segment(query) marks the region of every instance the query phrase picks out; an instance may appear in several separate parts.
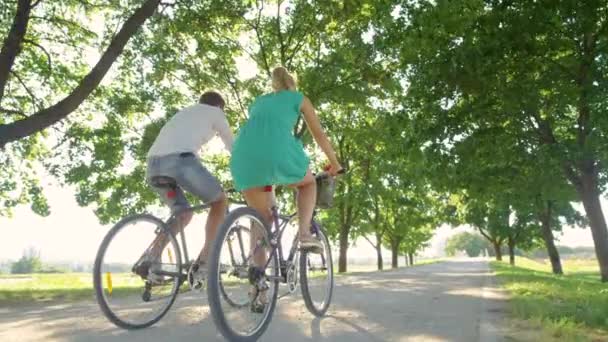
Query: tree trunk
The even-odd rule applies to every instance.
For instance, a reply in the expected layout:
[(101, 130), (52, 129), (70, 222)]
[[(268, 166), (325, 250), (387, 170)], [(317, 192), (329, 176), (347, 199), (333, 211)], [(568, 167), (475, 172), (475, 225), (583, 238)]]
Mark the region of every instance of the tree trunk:
[(414, 257), (413, 253), (408, 253), (409, 258), (409, 262), (410, 266), (413, 266), (414, 264)]
[(551, 202), (547, 200), (547, 206), (544, 213), (541, 216), (541, 230), (549, 258), (551, 262), (552, 268), (553, 273), (561, 275), (563, 272), (559, 254), (554, 242), (554, 238), (551, 227)]
[(405, 254), (404, 257), (404, 264), (405, 266), (409, 266), (409, 262), (407, 254)]
[(339, 235), (339, 255), (338, 272), (343, 273), (347, 271), (347, 258), (348, 242), (348, 238), (350, 227), (346, 225), (342, 225)]
[(514, 266), (515, 264), (515, 256), (514, 252), (515, 248), (515, 242), (514, 240), (510, 235), (508, 239), (509, 258), (509, 262), (511, 266)]
[(118, 32), (112, 39), (109, 45), (96, 64), (87, 75), (83, 77), (79, 84), (64, 98), (55, 104), (39, 111), (23, 119), (4, 124), (0, 124), (0, 148), (4, 147), (7, 143), (15, 141), (41, 131), (45, 129), (66, 117), (80, 106), (80, 105), (98, 86), (112, 65), (120, 55), (131, 37), (135, 34), (148, 18), (154, 14), (161, 0), (147, 0), (127, 19)]
[[(30, 0), (18, 0), (17, 8), (14, 19), (9, 32), (3, 43), (2, 48), (0, 51), (0, 101), (3, 97), (5, 87), (8, 82), (9, 74), (14, 64), (15, 59), (22, 49), (21, 47), (24, 38), (26, 34), (32, 7)], [(2, 15), (5, 15), (4, 9)]]
[(379, 270), (383, 270), (383, 266), (382, 245), (382, 234), (378, 232), (376, 232), (375, 236), (376, 240), (376, 244), (375, 245), (371, 244), (375, 247), (377, 258), (377, 269)]
[(605, 218), (601, 207), (597, 182), (597, 175), (586, 173), (581, 176), (581, 184), (578, 188), (589, 222), (594, 242), (596, 255), (600, 268), (601, 278), (602, 282), (608, 282), (608, 231)]
[(396, 269), (394, 268), (398, 268), (398, 255), (397, 253), (393, 251), (392, 253), (391, 268)]
[(379, 270), (383, 270), (383, 259), (382, 254), (380, 241), (379, 240), (376, 246), (375, 246), (377, 257), (377, 269)]
[(495, 257), (497, 261), (502, 261), (502, 256), (501, 245), (499, 242), (493, 241), (492, 242), (495, 252)]
[(398, 259), (399, 249), (399, 245), (395, 240), (391, 240), (391, 266), (393, 269), (398, 268)]

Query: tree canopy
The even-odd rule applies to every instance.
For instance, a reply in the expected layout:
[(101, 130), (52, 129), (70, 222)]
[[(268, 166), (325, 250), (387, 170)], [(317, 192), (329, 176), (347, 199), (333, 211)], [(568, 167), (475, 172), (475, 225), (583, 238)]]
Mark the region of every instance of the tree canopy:
[[(298, 88), (312, 100), (347, 172), (338, 185), (334, 208), (322, 213), (321, 219), (340, 248), (339, 269), (346, 272), (347, 251), (351, 240), (366, 236), (378, 251), (385, 244), (396, 254), (420, 251), (439, 224), (472, 224), (496, 246), (531, 248), (543, 240), (550, 254), (557, 255), (552, 234), (565, 224), (590, 225), (603, 280), (608, 280), (608, 231), (599, 200), (608, 183), (608, 121), (606, 93), (608, 69), (608, 32), (607, 3), (600, 1), (322, 1), (64, 0), (9, 0), (0, 4), (0, 165), (0, 215), (9, 215), (18, 204), (29, 204), (34, 212), (47, 216), (53, 206), (46, 202), (42, 180), (49, 175), (62, 184), (75, 186), (77, 203), (93, 208), (101, 223), (111, 223), (128, 214), (145, 211), (159, 202), (144, 180), (146, 152), (165, 121), (207, 89), (216, 89), (228, 99), (226, 114), (235, 131), (247, 118), (247, 107), (254, 97), (269, 90), (268, 77), (273, 66), (282, 65), (297, 74)], [(203, 154), (204, 163), (228, 185), (227, 156)], [(313, 156), (313, 170), (324, 163), (301, 120), (293, 130)], [(573, 208), (573, 202), (583, 203), (584, 217)], [(294, 198), (284, 191), (281, 200), (290, 205)]]

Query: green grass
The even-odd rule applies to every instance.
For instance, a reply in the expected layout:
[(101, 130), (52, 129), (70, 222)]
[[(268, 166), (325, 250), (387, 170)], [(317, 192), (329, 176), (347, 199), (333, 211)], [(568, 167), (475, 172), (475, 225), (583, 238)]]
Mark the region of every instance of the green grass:
[[(86, 299), (90, 299), (94, 297), (92, 281), (92, 275), (89, 273), (62, 273), (60, 274), (39, 274), (17, 275), (0, 275), (0, 305), (21, 303), (28, 302), (44, 302), (61, 300), (64, 301), (70, 301)], [(115, 274), (112, 279), (113, 283), (113, 288), (116, 294), (123, 293), (130, 293), (138, 291), (142, 288), (141, 283), (137, 279), (130, 275)]]
[[(511, 296), (511, 311), (515, 319), (522, 320), (533, 329), (541, 328), (538, 333), (544, 336), (538, 340), (548, 340), (552, 338), (561, 341), (608, 341), (608, 284), (600, 283), (597, 263), (593, 260), (568, 260), (563, 262), (565, 275), (559, 276), (551, 274), (551, 267), (549, 263), (541, 263), (523, 258), (517, 258), (515, 268), (503, 262), (493, 262), (492, 266), (496, 273), (500, 282), (509, 292)], [(515, 323), (520, 327), (522, 323)]]

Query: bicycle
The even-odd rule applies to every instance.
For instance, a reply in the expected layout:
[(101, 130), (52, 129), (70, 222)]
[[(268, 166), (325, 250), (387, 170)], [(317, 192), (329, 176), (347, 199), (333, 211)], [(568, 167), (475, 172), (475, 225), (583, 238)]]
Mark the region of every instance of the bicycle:
[[(189, 257), (184, 228), (180, 233), (181, 247), (176, 238), (177, 232), (172, 232), (170, 227), (177, 221), (180, 214), (187, 212), (197, 213), (206, 210), (211, 206), (207, 204), (183, 209), (174, 213), (165, 221), (149, 214), (138, 214), (126, 217), (113, 226), (103, 240), (96, 255), (93, 272), (93, 281), (97, 301), (104, 315), (116, 326), (127, 329), (139, 329), (148, 327), (159, 321), (170, 309), (188, 276), (188, 271), (193, 261)], [(135, 274), (135, 266), (140, 262), (142, 252), (147, 251), (151, 248), (150, 242), (159, 239), (167, 239), (166, 243), (157, 261), (150, 264), (147, 277)], [(234, 229), (228, 234), (231, 238), (240, 241), (240, 246), (244, 246), (248, 241), (249, 230), (244, 227)], [(151, 180), (159, 186), (166, 186), (175, 190), (176, 182), (170, 177), (158, 176)], [(222, 265), (222, 272), (237, 272), (247, 266), (230, 263)], [(246, 305), (230, 300), (223, 291), (224, 298), (236, 305)], [(230, 250), (230, 253), (243, 254), (244, 250)], [(232, 199), (231, 203), (243, 203)]]
[[(308, 310), (314, 315), (319, 317), (324, 315), (328, 309), (332, 298), (334, 282), (332, 255), (327, 235), (316, 220), (317, 208), (314, 209), (310, 232), (323, 243), (323, 251), (317, 254), (298, 249), (297, 233), (295, 237), (287, 258), (284, 259), (282, 237), (290, 221), (296, 217), (297, 213), (289, 215), (280, 215), (273, 193), (273, 202), (271, 207), (272, 221), (270, 225), (264, 223), (264, 219), (254, 208), (242, 207), (232, 210), (218, 230), (208, 263), (208, 272), (207, 295), (212, 316), (216, 325), (223, 336), (230, 341), (255, 341), (262, 335), (270, 323), (278, 298), (278, 283), (288, 284), (287, 295), (295, 292), (299, 283), (304, 301)], [(230, 251), (230, 232), (234, 229), (249, 226), (255, 247), (250, 247), (251, 252), (239, 262), (249, 266), (247, 272), (236, 275), (221, 272), (221, 265), (231, 258)], [(224, 306), (222, 292), (229, 293), (231, 298), (238, 293), (243, 293), (244, 288), (250, 289), (241, 301), (250, 305), (237, 307), (228, 303)], [(260, 268), (251, 266), (257, 252), (270, 250), (266, 264)], [(254, 304), (259, 296), (266, 295), (268, 302), (261, 310), (257, 310)], [(242, 332), (235, 326), (244, 323), (250, 327)], [(326, 172), (316, 176), (317, 181), (330, 177)], [(259, 319), (252, 324), (245, 322), (248, 318)], [(238, 315), (244, 314), (244, 318)]]

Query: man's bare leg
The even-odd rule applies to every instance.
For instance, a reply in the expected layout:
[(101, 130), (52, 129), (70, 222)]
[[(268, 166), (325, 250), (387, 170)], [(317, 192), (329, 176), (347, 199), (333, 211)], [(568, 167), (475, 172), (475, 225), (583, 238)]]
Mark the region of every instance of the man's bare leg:
[(210, 251), (212, 245), (215, 239), (219, 225), (223, 222), (226, 214), (226, 210), (228, 206), (228, 202), (226, 197), (223, 192), (220, 197), (214, 202), (209, 205), (211, 205), (206, 224), (205, 229), (205, 240), (204, 245), (198, 257), (198, 262), (204, 263), (207, 261)]
[[(171, 223), (169, 227), (174, 236), (183, 231), (183, 230), (190, 222), (193, 216), (192, 211), (187, 211), (177, 215), (176, 220)], [(166, 234), (158, 234), (148, 249), (150, 251), (149, 254), (154, 257), (160, 256), (160, 255), (167, 244), (169, 240)]]

